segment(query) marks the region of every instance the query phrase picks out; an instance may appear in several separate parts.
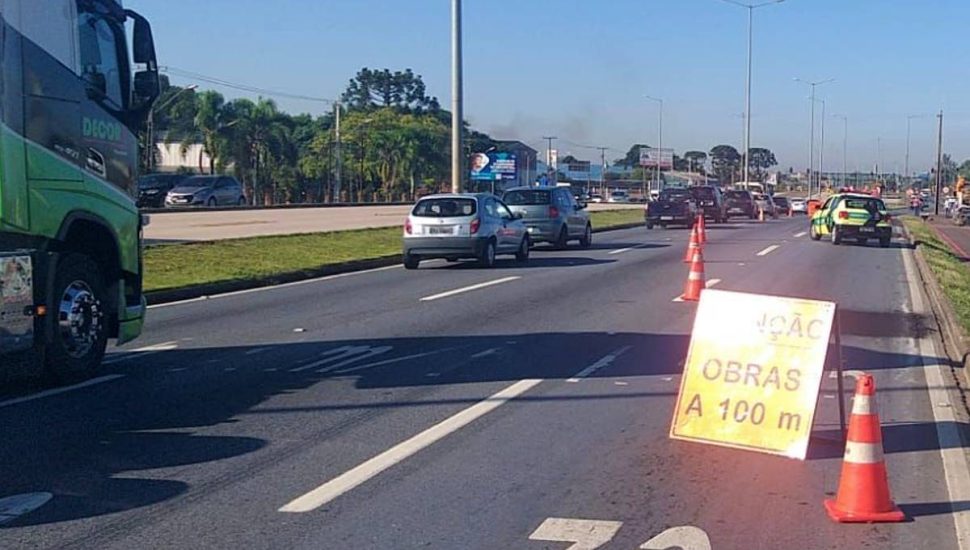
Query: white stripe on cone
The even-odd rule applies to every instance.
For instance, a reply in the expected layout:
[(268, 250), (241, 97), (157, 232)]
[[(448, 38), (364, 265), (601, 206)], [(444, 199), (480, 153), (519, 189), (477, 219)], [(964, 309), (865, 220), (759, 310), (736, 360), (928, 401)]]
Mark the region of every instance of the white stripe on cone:
[(881, 443), (864, 443), (852, 441), (847, 441), (844, 456), (844, 462), (856, 464), (876, 464), (883, 462), (883, 448)]
[(853, 399), (852, 414), (857, 415), (871, 415), (876, 414), (876, 403), (872, 396), (864, 395), (855, 395)]

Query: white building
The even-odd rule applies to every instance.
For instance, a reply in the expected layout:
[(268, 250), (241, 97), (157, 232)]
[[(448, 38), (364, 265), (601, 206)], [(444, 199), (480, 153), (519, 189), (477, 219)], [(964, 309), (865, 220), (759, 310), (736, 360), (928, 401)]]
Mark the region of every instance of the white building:
[(188, 169), (194, 172), (199, 172), (201, 163), (202, 172), (208, 173), (210, 166), (210, 157), (204, 152), (202, 143), (190, 144), (183, 153), (182, 144), (158, 142), (155, 146), (156, 150), (156, 172), (176, 172), (180, 168)]

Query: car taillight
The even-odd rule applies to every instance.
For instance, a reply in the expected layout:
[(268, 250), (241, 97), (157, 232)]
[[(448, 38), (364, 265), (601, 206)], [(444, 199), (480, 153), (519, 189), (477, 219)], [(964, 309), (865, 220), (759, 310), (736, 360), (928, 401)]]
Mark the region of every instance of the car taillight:
[(892, 218), (893, 217), (889, 214), (885, 214), (883, 217), (883, 221), (887, 222), (887, 223), (891, 222)]
[(479, 218), (475, 218), (471, 221), (470, 228), (470, 234), (476, 234), (478, 231), (480, 227), (480, 220)]
[(838, 214), (839, 219), (848, 219), (849, 217), (849, 213), (845, 211), (840, 211)]
[(558, 208), (554, 206), (550, 206), (549, 209), (549, 217), (551, 218), (555, 218), (559, 217), (559, 212)]
[(410, 219), (407, 219), (404, 227), (406, 234), (412, 234), (412, 224)]

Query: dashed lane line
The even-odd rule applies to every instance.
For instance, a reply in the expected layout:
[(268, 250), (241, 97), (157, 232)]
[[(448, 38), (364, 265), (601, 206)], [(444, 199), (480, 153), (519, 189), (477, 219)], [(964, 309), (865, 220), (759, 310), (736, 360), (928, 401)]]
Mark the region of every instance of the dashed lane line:
[(756, 254), (758, 256), (765, 256), (776, 250), (781, 246), (779, 245), (770, 245)]
[(165, 351), (173, 350), (178, 348), (178, 343), (175, 341), (171, 341), (135, 349), (130, 351), (117, 354), (112, 354), (101, 363), (104, 365), (109, 365), (138, 358), (142, 358)]
[(521, 276), (511, 276), (476, 284), (420, 298), (422, 302), (432, 301), (460, 294), (480, 289), (521, 279)]
[(802, 231), (793, 235), (795, 238), (799, 238), (804, 236), (808, 234), (806, 231)]
[(467, 408), (439, 423), (379, 454), (279, 508), (279, 512), (292, 513), (303, 513), (312, 511), (334, 500), (440, 440), (514, 399), (541, 383), (542, 379), (526, 379), (514, 383), (489, 397)]
[(92, 379), (76, 384), (69, 386), (47, 390), (31, 395), (7, 400), (0, 402), (0, 408), (11, 406), (73, 391), (84, 388), (116, 380), (126, 376), (122, 374), (111, 374)]
[(603, 357), (591, 365), (582, 370), (566, 381), (570, 383), (576, 383), (613, 363), (616, 359), (629, 350), (632, 346), (624, 346)]

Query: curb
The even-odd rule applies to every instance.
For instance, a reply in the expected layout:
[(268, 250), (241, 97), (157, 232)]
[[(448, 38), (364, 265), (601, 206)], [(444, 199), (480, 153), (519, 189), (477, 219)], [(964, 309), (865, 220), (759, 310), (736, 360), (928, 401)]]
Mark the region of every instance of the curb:
[[(939, 323), (945, 353), (953, 365), (960, 365), (964, 384), (970, 383), (967, 377), (968, 358), (970, 358), (970, 340), (958, 322), (957, 317), (936, 278), (929, 266), (922, 250), (923, 243), (912, 236), (905, 226), (901, 225), (908, 241), (914, 245), (916, 265), (925, 290), (929, 299), (930, 305)], [(938, 235), (936, 229), (930, 226), (931, 230)]]
[(161, 208), (151, 207), (138, 209), (143, 214), (168, 214), (214, 212), (252, 211), (305, 209), (322, 208), (349, 208), (366, 206), (377, 207), (411, 206), (414, 202), (382, 202), (380, 203), (301, 203), (261, 206), (243, 205), (245, 206), (199, 207), (179, 207)]
[[(327, 265), (318, 268), (278, 274), (255, 279), (233, 280), (173, 289), (147, 292), (146, 297), (149, 305), (157, 305), (265, 287), (341, 274), (390, 266), (401, 262), (401, 255), (392, 255)], [(642, 227), (642, 221), (594, 229), (593, 234)]]

